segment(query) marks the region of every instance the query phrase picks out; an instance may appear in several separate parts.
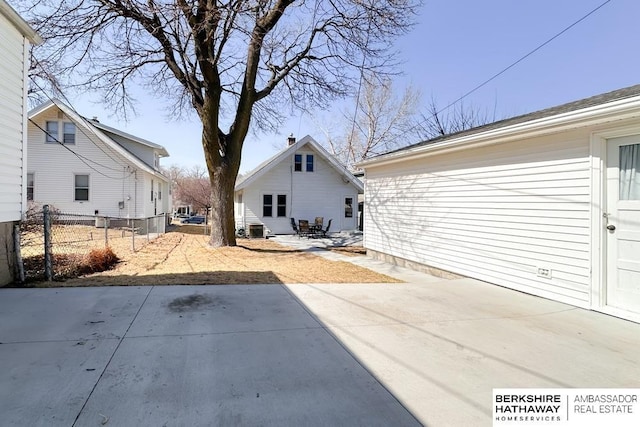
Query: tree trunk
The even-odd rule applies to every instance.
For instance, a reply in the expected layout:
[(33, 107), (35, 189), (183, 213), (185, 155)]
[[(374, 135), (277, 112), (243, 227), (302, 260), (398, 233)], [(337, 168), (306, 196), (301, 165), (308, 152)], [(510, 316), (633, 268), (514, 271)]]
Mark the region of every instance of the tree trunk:
[(234, 191), (237, 172), (232, 172), (228, 167), (220, 166), (214, 174), (210, 174), (212, 194), (211, 195), (211, 228), (210, 243), (212, 247), (231, 246), (236, 246), (234, 207)]
[(236, 140), (220, 132), (218, 125), (218, 108), (213, 101), (201, 116), (203, 125), (202, 140), (207, 167), (211, 184), (211, 224), (210, 245), (214, 247), (231, 246), (236, 246), (234, 204), (235, 181), (239, 170), (241, 156), (242, 140)]

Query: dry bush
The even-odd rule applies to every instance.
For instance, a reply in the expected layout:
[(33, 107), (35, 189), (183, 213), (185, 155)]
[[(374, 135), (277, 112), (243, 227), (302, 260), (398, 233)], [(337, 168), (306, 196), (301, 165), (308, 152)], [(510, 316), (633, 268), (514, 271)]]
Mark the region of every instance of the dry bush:
[(104, 248), (97, 248), (90, 251), (85, 258), (82, 270), (82, 274), (99, 272), (112, 269), (120, 260), (110, 247), (106, 247)]
[[(83, 268), (83, 257), (76, 254), (52, 254), (53, 276), (55, 280), (63, 280), (69, 278), (76, 277), (80, 275)], [(23, 260), (27, 283), (35, 281), (44, 280), (45, 274), (45, 258), (43, 254), (39, 254), (26, 257)]]

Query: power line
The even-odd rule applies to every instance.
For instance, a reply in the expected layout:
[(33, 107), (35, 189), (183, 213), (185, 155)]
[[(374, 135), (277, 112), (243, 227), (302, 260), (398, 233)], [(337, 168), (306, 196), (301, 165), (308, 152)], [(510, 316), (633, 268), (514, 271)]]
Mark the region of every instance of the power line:
[[(122, 167), (126, 167), (127, 165), (120, 162), (120, 160), (116, 159), (104, 150), (100, 145), (96, 144), (90, 136), (86, 134), (82, 128), (79, 130), (86, 136), (88, 140), (108, 157), (116, 163), (122, 165)], [(78, 113), (78, 111), (74, 109), (71, 103), (64, 93), (60, 91), (60, 94), (64, 99), (70, 109), (79, 117), (84, 121), (86, 126), (89, 123), (88, 120)], [(38, 83), (33, 77), (34, 76), (29, 76), (33, 84), (37, 86), (51, 102), (55, 102), (42, 87)], [(99, 163), (93, 162), (105, 168), (115, 170)], [(33, 59), (38, 65), (42, 67), (41, 63), (35, 58)]]
[(77, 157), (81, 161), (88, 167), (99, 174), (107, 178), (115, 180), (125, 179), (132, 175), (132, 171), (128, 176), (120, 177), (112, 177), (96, 169), (87, 162), (90, 162), (105, 168), (120, 172), (120, 170), (116, 169), (110, 168), (92, 160), (85, 157), (77, 153), (70, 148), (65, 144), (58, 140), (57, 136), (53, 135), (43, 128), (31, 118), (28, 118), (30, 122), (42, 131), (58, 144), (62, 146)]
[(613, 0), (606, 0), (601, 4), (553, 36), (520, 58), (469, 91), (432, 115), (434, 117), (456, 104), (473, 93), (498, 77), (524, 60), (563, 34), (581, 22)]

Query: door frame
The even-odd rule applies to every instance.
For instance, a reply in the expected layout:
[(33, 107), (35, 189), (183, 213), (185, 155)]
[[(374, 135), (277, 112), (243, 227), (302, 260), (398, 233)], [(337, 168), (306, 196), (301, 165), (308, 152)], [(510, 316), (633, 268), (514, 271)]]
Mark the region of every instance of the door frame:
[[(340, 225), (342, 230), (349, 230), (353, 231), (358, 229), (358, 202), (357, 193), (355, 194), (343, 194), (340, 201), (341, 217), (341, 223)], [(347, 222), (347, 217), (345, 217), (345, 202), (347, 198), (352, 198), (352, 217)]]
[(600, 130), (592, 133), (590, 144), (591, 166), (591, 246), (590, 250), (591, 264), (591, 284), (589, 305), (592, 310), (634, 321), (640, 323), (640, 315), (613, 307), (607, 306), (607, 253), (605, 229), (606, 224), (603, 215), (607, 210), (606, 174), (607, 170), (607, 140), (614, 138), (636, 135), (640, 135), (640, 126), (638, 124)]

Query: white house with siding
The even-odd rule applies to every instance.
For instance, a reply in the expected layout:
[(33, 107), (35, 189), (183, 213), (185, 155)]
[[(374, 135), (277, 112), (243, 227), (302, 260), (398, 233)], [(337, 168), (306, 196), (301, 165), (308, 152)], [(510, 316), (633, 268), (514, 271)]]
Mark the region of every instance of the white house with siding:
[(236, 228), (243, 228), (248, 231), (251, 225), (262, 225), (273, 234), (294, 234), (289, 218), (295, 218), (296, 223), (300, 220), (309, 220), (311, 224), (316, 217), (323, 217), (325, 229), (329, 219), (333, 220), (330, 231), (350, 231), (358, 229), (358, 194), (363, 192), (363, 184), (309, 135), (297, 141), (291, 136), (286, 148), (240, 179), (235, 186), (235, 212)]
[(29, 65), (29, 44), (40, 44), (41, 39), (32, 29), (4, 0), (0, 0), (0, 72), (0, 244), (0, 286), (13, 281), (14, 251), (14, 241), (13, 234), (14, 226), (21, 218), (26, 206), (26, 175), (25, 171), (26, 157), (27, 81), (27, 72)]
[(169, 179), (161, 173), (159, 159), (169, 155), (164, 147), (105, 125), (94, 119), (85, 119), (68, 106), (58, 100), (52, 100), (43, 104), (29, 112), (28, 139), (28, 184), (27, 188), (29, 199), (40, 205), (48, 204), (65, 213), (128, 218), (141, 218), (170, 213), (171, 201)]
[(427, 141), (368, 160), (359, 165), (366, 170), (364, 244), (371, 256), (438, 273), (454, 273), (540, 296), (636, 321), (640, 321), (640, 84), (586, 99)]

